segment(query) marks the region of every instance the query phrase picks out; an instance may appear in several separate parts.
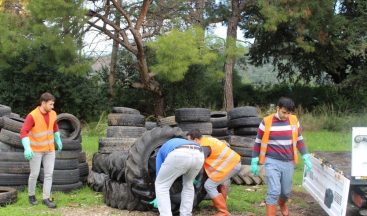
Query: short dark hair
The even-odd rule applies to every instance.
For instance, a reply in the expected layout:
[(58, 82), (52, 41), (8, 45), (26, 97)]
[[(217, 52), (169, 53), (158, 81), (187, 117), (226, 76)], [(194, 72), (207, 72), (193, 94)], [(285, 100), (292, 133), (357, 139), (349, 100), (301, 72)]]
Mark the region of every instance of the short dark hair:
[(202, 138), (202, 134), (199, 129), (192, 129), (194, 130), (190, 130), (187, 134), (187, 136), (190, 136), (192, 140), (193, 139), (197, 139), (195, 138), (199, 139)]
[(280, 108), (284, 108), (288, 111), (289, 111), (293, 112), (295, 109), (295, 104), (293, 100), (287, 97), (280, 97), (278, 101), (277, 106)]
[(39, 102), (41, 104), (43, 102), (47, 102), (51, 100), (51, 101), (55, 101), (55, 97), (50, 93), (48, 92), (43, 93), (40, 97)]

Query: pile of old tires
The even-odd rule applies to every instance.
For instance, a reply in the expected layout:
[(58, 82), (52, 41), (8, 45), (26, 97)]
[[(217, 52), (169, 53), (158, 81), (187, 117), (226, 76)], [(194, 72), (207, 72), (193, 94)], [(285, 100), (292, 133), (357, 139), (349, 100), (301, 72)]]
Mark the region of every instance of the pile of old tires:
[(108, 117), (107, 137), (101, 138), (99, 140), (98, 152), (93, 155), (92, 164), (92, 169), (88, 178), (88, 184), (94, 191), (103, 192), (107, 179), (112, 185), (114, 181), (121, 182), (125, 182), (124, 163), (131, 147), (135, 142), (146, 130), (145, 125), (145, 118), (138, 110), (126, 107), (113, 107), (111, 112)]
[(264, 181), (264, 177), (262, 169), (262, 166), (260, 167), (261, 171), (259, 176), (255, 176), (251, 174), (250, 170), (250, 166), (252, 157), (252, 150), (255, 140), (257, 133), (258, 127), (262, 120), (258, 115), (256, 107), (248, 106), (234, 108), (228, 112), (228, 127), (231, 131), (232, 135), (230, 136), (228, 141), (232, 149), (238, 153), (241, 157), (241, 162), (242, 166), (240, 171), (237, 175), (232, 178), (233, 182), (237, 184), (253, 185), (262, 184)]
[(210, 113), (209, 109), (201, 108), (181, 108), (175, 110), (175, 119), (178, 124), (176, 125), (184, 131), (189, 131), (193, 129), (199, 129), (202, 134), (205, 135), (211, 135), (212, 133), (212, 124), (210, 121)]
[[(107, 205), (114, 208), (132, 210), (138, 210), (142, 211), (146, 210), (153, 209), (149, 202), (155, 198), (155, 190), (154, 183), (156, 175), (155, 166), (155, 159), (161, 145), (165, 142), (172, 138), (185, 136), (184, 132), (179, 128), (166, 125), (158, 127), (155, 126), (146, 130), (142, 115), (136, 110), (124, 107), (115, 107), (110, 115), (109, 115), (107, 137), (99, 139), (99, 151), (94, 155), (92, 163), (92, 170), (88, 178), (88, 184), (94, 191), (103, 191), (104, 201)], [(170, 191), (171, 197), (172, 210), (176, 213), (178, 212), (181, 198), (182, 180), (180, 177), (173, 185)], [(205, 194), (203, 186), (206, 177), (202, 171), (196, 178), (200, 183), (195, 188), (195, 206), (204, 198)], [(111, 127), (127, 127), (124, 129), (108, 129)], [(111, 121), (117, 117), (120, 121)], [(112, 133), (108, 131), (121, 131), (117, 133)]]
[(4, 186), (13, 187), (17, 189), (23, 189), (28, 183), (28, 177), (30, 172), (29, 163), (25, 159), (23, 153), (23, 147), (21, 143), (20, 136), (20, 132), (24, 119), (19, 117), (19, 115), (11, 112), (10, 106), (0, 105), (0, 171), (0, 186)]
[(212, 136), (221, 140), (225, 140), (228, 141), (229, 137), (228, 129), (228, 125), (227, 112), (225, 111), (212, 111), (210, 114), (210, 121), (212, 124)]

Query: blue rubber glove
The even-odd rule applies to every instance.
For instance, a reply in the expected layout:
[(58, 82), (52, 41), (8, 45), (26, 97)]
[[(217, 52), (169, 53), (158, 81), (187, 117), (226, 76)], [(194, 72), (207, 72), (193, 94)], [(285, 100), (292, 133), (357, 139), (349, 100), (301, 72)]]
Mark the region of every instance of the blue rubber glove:
[(55, 132), (54, 135), (54, 139), (56, 143), (58, 150), (58, 152), (62, 152), (61, 151), (63, 147), (61, 139), (61, 136), (59, 130), (58, 132)]
[(307, 172), (312, 171), (312, 164), (310, 159), (310, 155), (309, 154), (305, 154), (302, 156), (305, 166), (306, 166), (306, 170)]
[(196, 186), (200, 184), (200, 181), (199, 181), (195, 179), (193, 181), (193, 185)]
[(158, 205), (157, 198), (156, 198), (150, 202), (148, 203), (152, 205), (153, 205), (154, 208), (158, 208)]
[(33, 157), (33, 152), (30, 146), (30, 141), (29, 137), (25, 137), (21, 139), (21, 142), (24, 148), (24, 156), (26, 160), (31, 160)]
[(252, 157), (251, 164), (251, 173), (256, 176), (258, 176), (259, 172), (258, 164), (259, 158), (257, 157), (253, 158)]

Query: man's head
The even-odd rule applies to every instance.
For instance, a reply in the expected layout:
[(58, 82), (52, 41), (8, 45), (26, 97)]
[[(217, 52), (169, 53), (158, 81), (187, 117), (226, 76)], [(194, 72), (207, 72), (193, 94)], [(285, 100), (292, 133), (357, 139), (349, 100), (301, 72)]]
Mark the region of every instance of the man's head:
[(202, 136), (201, 132), (197, 129), (192, 129), (194, 130), (190, 130), (187, 134), (187, 138), (188, 140), (197, 141), (201, 139), (202, 137)]
[(277, 111), (278, 115), (281, 120), (285, 120), (288, 119), (289, 115), (295, 110), (295, 105), (292, 99), (286, 97), (282, 97), (278, 100), (277, 107)]
[(40, 104), (41, 111), (44, 112), (48, 112), (52, 111), (54, 107), (55, 97), (51, 94), (47, 92), (46, 92), (41, 95), (39, 100)]

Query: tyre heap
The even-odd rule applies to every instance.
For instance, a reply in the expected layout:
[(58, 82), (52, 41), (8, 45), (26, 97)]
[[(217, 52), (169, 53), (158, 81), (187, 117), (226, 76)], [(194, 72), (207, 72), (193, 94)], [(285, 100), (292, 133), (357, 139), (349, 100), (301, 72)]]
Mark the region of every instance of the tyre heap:
[(181, 108), (175, 110), (175, 119), (179, 125), (176, 125), (184, 131), (189, 131), (193, 129), (199, 129), (202, 134), (205, 135), (211, 135), (212, 133), (212, 124), (210, 121), (210, 113), (209, 109), (201, 108)]
[(93, 155), (91, 172), (88, 178), (88, 185), (94, 190), (99, 192), (103, 191), (106, 180), (112, 180), (109, 182), (125, 182), (125, 171), (123, 165), (127, 157), (129, 151), (131, 147), (135, 142), (146, 130), (145, 125), (145, 118), (138, 110), (125, 107), (113, 107), (112, 112), (108, 116), (107, 138), (100, 138), (98, 152)]
[[(89, 172), (88, 165), (86, 162), (85, 152), (82, 153), (80, 129), (81, 128), (79, 120), (73, 115), (66, 113), (62, 113), (57, 116), (57, 121), (63, 144), (63, 151), (60, 153), (56, 153), (55, 167), (54, 170), (52, 191), (62, 191), (67, 192), (81, 187), (83, 182), (85, 182)], [(25, 187), (28, 183), (29, 172), (30, 174), (29, 162), (25, 160), (23, 153), (24, 150), (20, 138), (20, 131), (25, 119), (18, 117), (20, 116), (11, 112), (11, 108), (0, 104), (0, 125), (1, 129), (0, 134), (0, 186), (8, 186), (20, 189)], [(38, 181), (43, 182), (43, 169), (41, 169)]]
[(238, 107), (233, 109), (228, 112), (228, 126), (231, 131), (233, 135), (229, 136), (229, 141), (231, 148), (235, 151), (241, 156), (241, 160), (242, 166), (240, 172), (235, 176), (231, 179), (237, 184), (241, 184), (250, 185), (261, 184), (264, 182), (264, 178), (262, 166), (260, 166), (260, 175), (256, 176), (252, 175), (250, 171), (251, 170), (250, 166), (252, 157), (252, 150), (255, 140), (257, 133), (258, 127), (262, 120), (257, 114), (256, 107), (248, 106)]
[(229, 138), (228, 133), (228, 125), (227, 112), (223, 111), (212, 111), (210, 114), (210, 121), (212, 124), (212, 136), (221, 140), (226, 140), (227, 142)]

